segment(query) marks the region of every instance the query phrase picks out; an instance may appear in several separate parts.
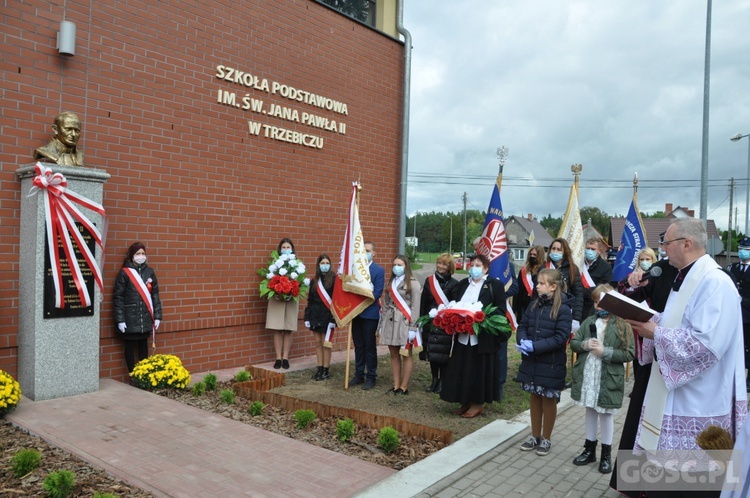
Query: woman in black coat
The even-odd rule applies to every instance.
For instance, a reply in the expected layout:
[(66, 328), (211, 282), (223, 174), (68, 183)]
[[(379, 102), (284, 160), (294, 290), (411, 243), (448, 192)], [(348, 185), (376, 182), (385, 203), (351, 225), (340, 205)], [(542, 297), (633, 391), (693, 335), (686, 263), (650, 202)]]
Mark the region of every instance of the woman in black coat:
[(330, 306), (335, 280), (335, 272), (331, 271), (331, 260), (326, 254), (322, 254), (317, 258), (315, 278), (311, 283), (307, 306), (304, 313), (305, 326), (314, 333), (316, 351), (317, 369), (312, 378), (317, 381), (327, 380), (330, 376), (329, 372), (332, 345), (326, 347), (325, 338), (327, 331), (335, 327), (335, 323)]
[(517, 277), (519, 290), (513, 300), (513, 310), (518, 322), (522, 320), (524, 312), (530, 303), (538, 297), (535, 289), (537, 281), (538, 272), (543, 269), (546, 261), (546, 254), (543, 246), (538, 245), (530, 248), (527, 257), (526, 262), (520, 270)]
[[(478, 335), (458, 334), (454, 337), (453, 351), (447, 366), (446, 374), (440, 396), (444, 401), (462, 404), (454, 413), (467, 418), (476, 417), (483, 412), (483, 404), (500, 400), (500, 378), (498, 352), (503, 342), (507, 342), (511, 334), (501, 332), (496, 335), (484, 332)], [(488, 278), (487, 274), (490, 263), (486, 256), (480, 254), (470, 257), (469, 278), (460, 281), (457, 285), (454, 294), (454, 299), (468, 303), (482, 302), (483, 308), (490, 304), (496, 306), (495, 314), (506, 315), (506, 300), (504, 287), (498, 279)]]
[[(437, 308), (440, 299), (445, 304), (453, 299), (453, 293), (459, 281), (452, 277), (455, 272), (455, 263), (451, 254), (443, 253), (436, 259), (436, 272), (425, 280), (422, 290), (420, 306), (420, 316), (426, 316), (432, 309)], [(442, 380), (445, 376), (445, 372), (450, 354), (452, 338), (443, 330), (436, 327), (430, 322), (423, 328), (423, 342), (426, 359), (430, 362), (432, 381), (426, 391), (440, 393), (442, 389)]]
[(567, 241), (562, 238), (555, 238), (551, 244), (549, 250), (547, 267), (557, 269), (562, 275), (563, 280), (566, 284), (567, 292), (573, 296), (572, 311), (573, 321), (580, 322), (582, 318), (584, 294), (579, 268), (573, 260), (571, 249)]
[(158, 328), (162, 319), (162, 307), (160, 299), (158, 282), (154, 270), (146, 264), (146, 253), (145, 246), (139, 242), (135, 242), (129, 247), (128, 254), (116, 279), (113, 296), (114, 319), (118, 329), (125, 342), (125, 357), (128, 371), (132, 372), (135, 366), (135, 351), (137, 348), (140, 361), (148, 357), (148, 339)]

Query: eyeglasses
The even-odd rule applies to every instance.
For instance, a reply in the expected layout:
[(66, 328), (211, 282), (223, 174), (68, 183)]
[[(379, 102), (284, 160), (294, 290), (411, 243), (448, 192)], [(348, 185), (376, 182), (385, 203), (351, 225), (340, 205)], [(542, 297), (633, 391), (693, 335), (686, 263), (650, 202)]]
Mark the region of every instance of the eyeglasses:
[(659, 243), (660, 246), (665, 247), (672, 243), (673, 242), (682, 240), (686, 240), (686, 238), (682, 237), (684, 238), (678, 238), (667, 241), (663, 241)]

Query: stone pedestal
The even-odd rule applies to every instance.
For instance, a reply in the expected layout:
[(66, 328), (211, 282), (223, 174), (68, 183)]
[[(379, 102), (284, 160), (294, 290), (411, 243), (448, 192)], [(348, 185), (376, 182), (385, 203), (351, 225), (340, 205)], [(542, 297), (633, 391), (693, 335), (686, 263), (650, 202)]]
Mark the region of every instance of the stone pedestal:
[[(45, 254), (47, 250), (44, 197), (41, 191), (29, 197), (33, 179), (35, 175), (34, 164), (20, 167), (15, 173), (21, 181), (21, 202), (19, 276), (19, 307), (18, 362), (19, 381), (24, 395), (35, 401), (51, 399), (96, 391), (99, 387), (100, 299), (98, 288), (95, 284), (92, 298), (94, 315), (59, 318), (45, 318), (44, 305)], [(55, 173), (60, 173), (66, 177), (68, 190), (101, 204), (104, 184), (110, 175), (103, 171), (82, 167), (67, 167), (54, 164), (44, 164)], [(97, 213), (76, 205), (83, 214), (101, 230), (103, 225), (102, 217)], [(96, 245), (95, 258), (101, 263), (101, 249)]]

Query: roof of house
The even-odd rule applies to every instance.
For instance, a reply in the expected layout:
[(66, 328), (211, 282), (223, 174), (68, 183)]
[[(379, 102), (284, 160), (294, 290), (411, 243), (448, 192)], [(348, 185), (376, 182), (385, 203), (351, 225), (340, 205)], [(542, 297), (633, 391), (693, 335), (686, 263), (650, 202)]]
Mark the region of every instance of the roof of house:
[[(528, 235), (533, 231), (534, 235), (534, 240), (533, 245), (541, 245), (545, 247), (549, 246), (554, 238), (553, 238), (537, 220), (530, 220), (526, 217), (512, 215), (505, 220), (506, 225), (509, 223), (518, 223)], [(527, 240), (514, 244), (517, 246), (521, 246), (525, 247), (529, 245)]]

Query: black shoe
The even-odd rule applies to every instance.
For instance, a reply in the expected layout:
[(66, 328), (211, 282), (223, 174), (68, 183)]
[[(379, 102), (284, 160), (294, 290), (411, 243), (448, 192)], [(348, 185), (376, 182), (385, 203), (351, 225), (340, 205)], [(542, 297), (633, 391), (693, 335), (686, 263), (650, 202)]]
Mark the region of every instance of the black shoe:
[(319, 376), (314, 380), (319, 381), (323, 381), (329, 379), (330, 375), (329, 372), (329, 368), (321, 367), (321, 372)]
[(605, 474), (613, 472), (613, 466), (611, 460), (611, 445), (601, 444), (601, 456), (600, 463), (598, 468), (599, 472)]
[[(393, 387), (392, 387), (384, 393), (387, 395), (396, 394), (397, 392), (397, 389)], [(401, 390), (399, 389), (398, 389), (399, 392)]]
[(322, 366), (318, 366), (315, 373), (311, 376), (311, 379), (314, 380), (320, 380), (320, 376), (322, 373), (323, 368)]
[(440, 394), (442, 390), (442, 379), (439, 379), (433, 391), (436, 394)]
[(350, 380), (349, 385), (350, 386), (358, 385), (366, 383), (364, 377), (360, 377), (356, 376)]
[(290, 367), (289, 361), (287, 359), (283, 359), (282, 362), (282, 368), (287, 369), (291, 368)]
[(573, 464), (577, 466), (581, 466), (596, 462), (596, 451), (597, 441), (585, 440), (583, 452), (573, 460)]
[(281, 359), (277, 359), (274, 364), (273, 367), (275, 369), (280, 369), (282, 365), (282, 361)]
[(374, 388), (375, 386), (375, 381), (373, 380), (367, 379), (369, 380), (366, 380), (362, 388), (364, 390), (370, 390)]
[(427, 387), (426, 392), (434, 392), (439, 380), (438, 378), (434, 378), (433, 377), (431, 385)]
[(409, 390), (408, 389), (404, 390), (402, 389), (398, 389), (393, 393), (396, 395), (407, 395), (409, 394)]

